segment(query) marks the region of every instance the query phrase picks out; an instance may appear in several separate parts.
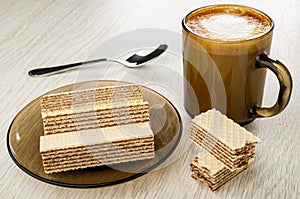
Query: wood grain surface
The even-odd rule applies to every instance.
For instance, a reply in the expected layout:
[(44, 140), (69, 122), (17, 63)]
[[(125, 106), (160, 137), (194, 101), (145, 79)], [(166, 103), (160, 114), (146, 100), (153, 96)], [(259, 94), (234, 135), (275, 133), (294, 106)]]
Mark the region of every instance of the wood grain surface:
[[(0, 198), (300, 198), (300, 125), (299, 112), (300, 106), (299, 83), (300, 71), (299, 64), (300, 28), (299, 24), (300, 14), (300, 1), (294, 0), (279, 1), (255, 0), (250, 1), (244, 0), (235, 1), (223, 0), (189, 0), (185, 1), (157, 0), (100, 0), (74, 1), (68, 0), (58, 1), (21, 0), (17, 1), (1, 0), (0, 5), (0, 90)], [(103, 49), (104, 44), (114, 38), (127, 32), (147, 28), (151, 33), (151, 29), (161, 29), (170, 31), (180, 36), (181, 32), (181, 20), (190, 11), (201, 6), (219, 3), (235, 3), (251, 6), (263, 11), (272, 17), (275, 22), (275, 28), (271, 53), (271, 57), (278, 59), (287, 65), (293, 77), (294, 87), (290, 103), (284, 112), (277, 116), (265, 119), (257, 119), (246, 127), (262, 140), (262, 144), (257, 147), (256, 158), (247, 171), (215, 193), (211, 193), (208, 188), (192, 179), (189, 164), (199, 150), (188, 140), (190, 118), (186, 114), (182, 107), (181, 77), (182, 71), (182, 62), (180, 58), (180, 52), (167, 53), (144, 68), (134, 70), (125, 68), (115, 64), (101, 64), (43, 78), (32, 78), (27, 75), (28, 70), (38, 66), (46, 66), (81, 61), (96, 56), (117, 53), (124, 46), (128, 46), (128, 42), (120, 42), (118, 47), (107, 49)], [(6, 137), (9, 126), (16, 114), (25, 106), (40, 95), (59, 87), (70, 84), (95, 79), (113, 79), (141, 83), (159, 92), (175, 104), (181, 115), (183, 126), (183, 138), (174, 154), (158, 169), (130, 182), (104, 188), (82, 189), (67, 188), (47, 184), (31, 177), (16, 166), (9, 155), (6, 146)], [(278, 83), (273, 74), (269, 73), (265, 90), (264, 105), (269, 106), (274, 103), (278, 93)], [(170, 39), (162, 35), (160, 39)], [(154, 48), (158, 44), (153, 42)]]

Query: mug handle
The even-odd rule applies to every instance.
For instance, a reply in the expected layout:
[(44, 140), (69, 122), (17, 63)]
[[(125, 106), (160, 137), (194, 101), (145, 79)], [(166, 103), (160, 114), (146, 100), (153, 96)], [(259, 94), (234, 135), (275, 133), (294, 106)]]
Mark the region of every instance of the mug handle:
[(266, 108), (262, 107), (254, 106), (249, 109), (249, 117), (254, 118), (268, 117), (273, 116), (279, 113), (284, 110), (284, 109), (287, 105), (289, 101), (291, 96), (292, 86), (292, 78), (290, 73), (284, 64), (277, 60), (276, 61), (270, 58), (264, 53), (262, 53), (256, 57), (256, 61), (255, 66), (257, 68), (266, 68), (271, 70), (276, 76), (279, 82), (280, 87), (279, 88), (279, 92), (277, 102), (271, 107)]

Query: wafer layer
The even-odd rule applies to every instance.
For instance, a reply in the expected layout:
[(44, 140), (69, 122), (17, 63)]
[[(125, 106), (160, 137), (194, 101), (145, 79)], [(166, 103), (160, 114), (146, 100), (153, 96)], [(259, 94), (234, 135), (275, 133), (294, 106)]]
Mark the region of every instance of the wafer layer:
[(67, 92), (47, 95), (41, 98), (41, 107), (42, 117), (64, 114), (79, 112), (81, 112), (87, 109), (96, 110), (108, 105), (113, 106), (128, 104), (128, 105), (142, 102), (143, 101), (141, 92), (139, 86), (130, 84), (128, 85), (122, 85), (105, 87), (101, 87), (93, 89)]
[(213, 192), (217, 191), (219, 189), (228, 182), (232, 180), (240, 174), (245, 170), (247, 169), (245, 168), (242, 169), (237, 171), (237, 170), (233, 172), (229, 175), (223, 178), (225, 179), (215, 184), (206, 178), (204, 177), (200, 174), (192, 174), (192, 179), (193, 177), (196, 181), (201, 182), (207, 185), (211, 190)]
[(45, 172), (50, 173), (70, 170), (95, 166), (105, 165), (137, 160), (153, 158), (154, 156), (154, 137), (151, 129), (148, 123), (143, 123), (139, 124), (135, 124), (112, 127), (87, 130), (83, 131), (49, 135), (41, 137), (40, 144), (40, 149)]
[(145, 122), (150, 122), (149, 111), (149, 107), (148, 102), (141, 102), (130, 106), (126, 105), (116, 107), (112, 106), (107, 106), (97, 110), (87, 110), (83, 112), (71, 113), (67, 113), (54, 116), (47, 116), (43, 119), (44, 129), (44, 134), (47, 135), (59, 133), (73, 132), (88, 129), (102, 128), (115, 126)]
[(239, 168), (247, 166), (247, 164), (253, 160), (255, 153), (255, 147), (250, 145), (244, 152), (245, 153), (239, 153), (239, 155), (232, 155), (230, 154), (216, 142), (207, 137), (203, 136), (199, 133), (192, 132), (191, 135), (193, 142), (202, 147), (207, 151), (213, 155), (220, 161), (227, 166), (230, 170), (234, 170), (237, 168)]
[(192, 121), (192, 123), (197, 125), (204, 131), (208, 133), (217, 140), (218, 140), (226, 146), (234, 153), (239, 151), (243, 149), (247, 143), (250, 144), (256, 144), (262, 142), (258, 138), (244, 128), (240, 126), (232, 120), (228, 118), (215, 109), (212, 109), (195, 117)]
[(236, 149), (234, 150), (230, 148), (226, 145), (220, 140), (218, 139), (207, 131), (208, 130), (203, 129), (200, 125), (193, 122), (192, 121), (191, 130), (191, 134), (192, 132), (195, 134), (199, 134), (201, 133), (206, 139), (210, 139), (211, 140), (217, 144), (221, 147), (226, 151), (226, 153), (233, 155), (239, 155), (245, 153), (248, 149), (249, 151), (249, 147), (254, 147), (256, 143), (246, 143), (242, 148)]
[(228, 169), (219, 161), (212, 155), (205, 151), (206, 150), (201, 149), (200, 153), (196, 156), (190, 165), (191, 167), (192, 173), (193, 171), (192, 177), (198, 181), (205, 183), (212, 191), (216, 191), (217, 190), (229, 181), (231, 180), (247, 168), (247, 167), (241, 169), (237, 169), (233, 171), (231, 171)]
[(199, 140), (203, 140), (205, 143), (213, 145), (214, 147), (222, 150), (222, 154), (223, 152), (226, 156), (231, 157), (234, 159), (236, 159), (246, 154), (249, 154), (251, 150), (255, 148), (255, 145), (253, 144), (246, 144), (244, 148), (243, 146), (243, 150), (242, 150), (237, 153), (231, 153), (231, 151), (226, 147), (225, 147), (223, 143), (210, 136), (211, 135), (207, 133), (196, 128), (192, 125), (191, 130), (191, 137), (193, 141)]

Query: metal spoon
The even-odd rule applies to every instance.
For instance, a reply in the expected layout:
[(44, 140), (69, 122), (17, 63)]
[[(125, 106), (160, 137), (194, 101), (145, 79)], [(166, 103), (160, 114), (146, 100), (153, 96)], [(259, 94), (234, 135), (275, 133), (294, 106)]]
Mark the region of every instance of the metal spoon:
[(135, 54), (131, 56), (125, 60), (114, 59), (110, 58), (104, 58), (93, 60), (75, 63), (57, 66), (51, 67), (39, 68), (31, 70), (28, 73), (29, 76), (36, 77), (41, 76), (50, 75), (62, 72), (68, 69), (73, 68), (79, 66), (90, 64), (98, 62), (115, 62), (121, 64), (126, 67), (133, 68), (139, 67), (151, 61), (155, 58), (159, 56), (166, 50), (168, 46), (165, 44), (161, 44), (160, 46), (150, 53), (144, 56), (142, 56)]

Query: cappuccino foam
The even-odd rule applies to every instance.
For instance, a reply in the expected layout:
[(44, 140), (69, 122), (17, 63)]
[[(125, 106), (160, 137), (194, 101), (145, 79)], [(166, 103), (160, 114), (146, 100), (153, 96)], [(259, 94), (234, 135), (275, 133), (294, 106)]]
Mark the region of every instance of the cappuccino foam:
[(237, 41), (246, 40), (258, 37), (263, 34), (267, 32), (270, 28), (270, 24), (258, 17), (250, 15), (244, 15), (237, 13), (226, 13), (226, 11), (218, 13), (208, 13), (201, 15), (201, 14), (194, 16), (186, 21), (186, 25), (190, 28), (191, 31), (200, 36), (210, 39), (224, 41)]

